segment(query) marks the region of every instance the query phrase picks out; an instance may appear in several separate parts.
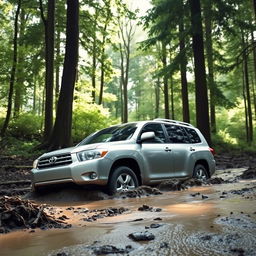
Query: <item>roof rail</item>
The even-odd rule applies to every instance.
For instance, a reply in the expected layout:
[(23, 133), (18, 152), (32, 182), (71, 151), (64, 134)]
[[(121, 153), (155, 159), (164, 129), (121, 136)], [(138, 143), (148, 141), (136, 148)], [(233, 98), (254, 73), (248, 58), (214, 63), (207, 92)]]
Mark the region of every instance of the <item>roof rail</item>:
[(167, 119), (160, 118), (156, 118), (156, 119), (153, 120), (156, 121), (162, 121), (171, 123), (185, 125), (185, 126), (194, 127), (193, 125), (185, 122), (175, 120)]

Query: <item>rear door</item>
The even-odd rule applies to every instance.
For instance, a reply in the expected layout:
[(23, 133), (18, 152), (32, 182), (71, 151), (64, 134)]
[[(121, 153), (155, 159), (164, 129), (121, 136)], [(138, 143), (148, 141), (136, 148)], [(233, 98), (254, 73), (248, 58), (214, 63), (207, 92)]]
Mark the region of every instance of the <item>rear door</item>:
[(188, 135), (183, 127), (178, 125), (172, 124), (164, 124), (168, 137), (169, 142), (168, 147), (171, 151), (171, 157), (173, 165), (173, 171), (171, 174), (172, 177), (184, 177), (190, 175), (191, 170), (188, 169), (189, 163), (191, 156), (192, 153), (193, 155), (194, 148), (191, 147), (190, 140)]

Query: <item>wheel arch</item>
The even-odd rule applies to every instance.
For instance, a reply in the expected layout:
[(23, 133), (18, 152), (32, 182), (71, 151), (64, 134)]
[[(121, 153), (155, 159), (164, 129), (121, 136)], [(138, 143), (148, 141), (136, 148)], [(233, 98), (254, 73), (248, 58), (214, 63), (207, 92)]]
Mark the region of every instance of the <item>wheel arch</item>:
[(135, 159), (131, 158), (122, 158), (124, 159), (119, 159), (115, 161), (111, 167), (108, 180), (110, 180), (110, 178), (116, 168), (120, 166), (126, 166), (132, 169), (134, 172), (138, 180), (139, 185), (143, 184), (142, 183), (141, 172), (138, 162)]
[(207, 161), (203, 159), (199, 159), (201, 160), (197, 160), (195, 163), (193, 171), (195, 169), (196, 165), (199, 165), (200, 164), (204, 166), (205, 167), (209, 178), (211, 177), (209, 169), (209, 165)]

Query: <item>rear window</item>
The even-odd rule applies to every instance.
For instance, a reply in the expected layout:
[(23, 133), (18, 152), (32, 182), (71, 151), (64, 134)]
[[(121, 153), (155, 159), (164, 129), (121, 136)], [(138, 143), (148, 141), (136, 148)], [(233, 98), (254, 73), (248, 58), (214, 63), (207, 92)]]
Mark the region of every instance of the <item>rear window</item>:
[(185, 127), (184, 129), (185, 129), (188, 135), (190, 142), (191, 143), (200, 143), (201, 141), (200, 137), (199, 136), (195, 130), (190, 128)]

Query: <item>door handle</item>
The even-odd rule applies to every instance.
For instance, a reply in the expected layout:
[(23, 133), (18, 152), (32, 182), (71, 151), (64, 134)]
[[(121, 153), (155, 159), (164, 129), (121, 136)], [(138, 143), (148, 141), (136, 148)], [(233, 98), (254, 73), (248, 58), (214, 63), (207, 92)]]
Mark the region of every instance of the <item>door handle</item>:
[(195, 148), (191, 147), (190, 146), (190, 151), (195, 151)]
[(167, 152), (171, 152), (172, 150), (170, 148), (166, 147), (165, 150)]

